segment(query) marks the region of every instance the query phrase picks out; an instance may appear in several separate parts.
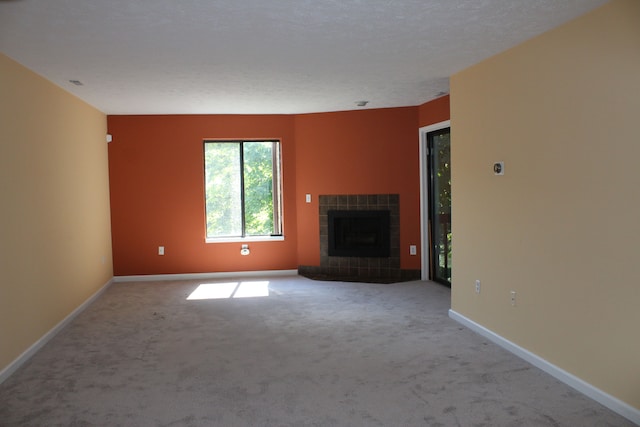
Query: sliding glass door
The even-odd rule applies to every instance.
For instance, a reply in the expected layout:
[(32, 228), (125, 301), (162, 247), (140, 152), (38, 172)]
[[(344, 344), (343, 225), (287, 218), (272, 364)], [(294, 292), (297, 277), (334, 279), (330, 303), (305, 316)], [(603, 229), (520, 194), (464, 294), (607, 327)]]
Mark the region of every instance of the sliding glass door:
[(451, 286), (451, 245), (452, 241), (451, 226), (451, 182), (450, 127), (427, 133), (429, 176), (429, 226), (430, 248), (430, 276), (432, 280)]

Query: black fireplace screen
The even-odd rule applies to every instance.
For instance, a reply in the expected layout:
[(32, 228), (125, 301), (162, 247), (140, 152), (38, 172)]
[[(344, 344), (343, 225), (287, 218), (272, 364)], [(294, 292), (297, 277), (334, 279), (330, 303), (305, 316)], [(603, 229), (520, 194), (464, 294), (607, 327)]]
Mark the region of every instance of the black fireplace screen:
[(354, 257), (390, 257), (390, 210), (385, 210), (329, 210), (328, 215), (328, 256)]

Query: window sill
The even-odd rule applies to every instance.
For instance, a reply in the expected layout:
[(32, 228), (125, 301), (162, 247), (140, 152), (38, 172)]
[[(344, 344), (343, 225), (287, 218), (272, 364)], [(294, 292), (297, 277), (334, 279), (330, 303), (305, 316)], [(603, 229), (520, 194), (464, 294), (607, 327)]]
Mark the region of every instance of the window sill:
[(204, 243), (239, 243), (258, 242), (262, 242), (285, 241), (283, 234), (282, 236), (261, 236), (239, 237), (211, 238), (206, 238)]

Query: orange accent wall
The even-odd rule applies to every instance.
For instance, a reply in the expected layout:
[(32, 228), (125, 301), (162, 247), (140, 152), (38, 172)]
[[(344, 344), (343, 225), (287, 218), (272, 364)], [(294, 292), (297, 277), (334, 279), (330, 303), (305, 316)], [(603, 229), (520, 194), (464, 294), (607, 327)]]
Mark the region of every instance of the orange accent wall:
[(450, 119), (450, 95), (446, 95), (421, 105), (419, 108), (419, 127), (422, 127), (448, 120)]
[[(108, 128), (114, 139), (109, 145), (109, 163), (114, 271), (115, 275), (159, 274), (296, 269), (296, 210), (295, 151), (292, 116), (272, 115), (251, 116), (237, 115), (177, 115), (173, 116), (108, 116)], [(250, 242), (251, 255), (240, 256), (241, 243), (205, 243), (203, 140), (207, 138), (279, 138), (282, 146), (284, 209), (283, 215), (285, 240), (278, 242)], [(158, 255), (158, 248), (165, 245), (165, 256)]]
[[(420, 256), (409, 256), (409, 244), (420, 245), (419, 212), (418, 107), (398, 108), (298, 115), (295, 119), (298, 232), (298, 264), (303, 265), (318, 266), (320, 262), (318, 196), (322, 194), (400, 194), (401, 269), (420, 269)], [(312, 194), (312, 203), (305, 203), (305, 194)]]
[[(108, 130), (114, 139), (109, 145), (109, 164), (114, 275), (129, 275), (295, 269), (300, 265), (318, 266), (320, 262), (318, 200), (319, 194), (400, 194), (401, 248), (401, 269), (420, 269), (420, 254), (409, 256), (409, 245), (420, 247), (418, 127), (449, 119), (449, 96), (415, 107), (411, 107), (294, 115), (178, 115), (150, 116), (108, 116)], [(240, 243), (205, 243), (203, 152), (202, 141), (208, 138), (279, 138), (282, 144), (284, 213), (284, 242), (250, 242), (251, 256), (240, 256)], [(165, 246), (165, 256), (158, 255), (158, 246)], [(312, 194), (312, 203), (305, 203), (305, 194)]]

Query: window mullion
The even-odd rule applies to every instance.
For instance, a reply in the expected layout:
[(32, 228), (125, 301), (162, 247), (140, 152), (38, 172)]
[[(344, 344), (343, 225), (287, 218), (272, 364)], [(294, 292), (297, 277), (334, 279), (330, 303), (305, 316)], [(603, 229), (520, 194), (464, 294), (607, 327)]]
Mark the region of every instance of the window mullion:
[(280, 165), (279, 160), (280, 156), (279, 149), (279, 144), (272, 142), (272, 180), (273, 210), (273, 224), (272, 235), (281, 235), (281, 226), (280, 209), (275, 206), (281, 206), (280, 193)]
[(241, 235), (242, 237), (246, 237), (246, 232), (245, 209), (245, 190), (244, 177), (245, 173), (244, 160), (244, 143), (240, 141), (239, 146), (240, 154), (240, 186), (241, 208), (241, 228), (242, 226)]

